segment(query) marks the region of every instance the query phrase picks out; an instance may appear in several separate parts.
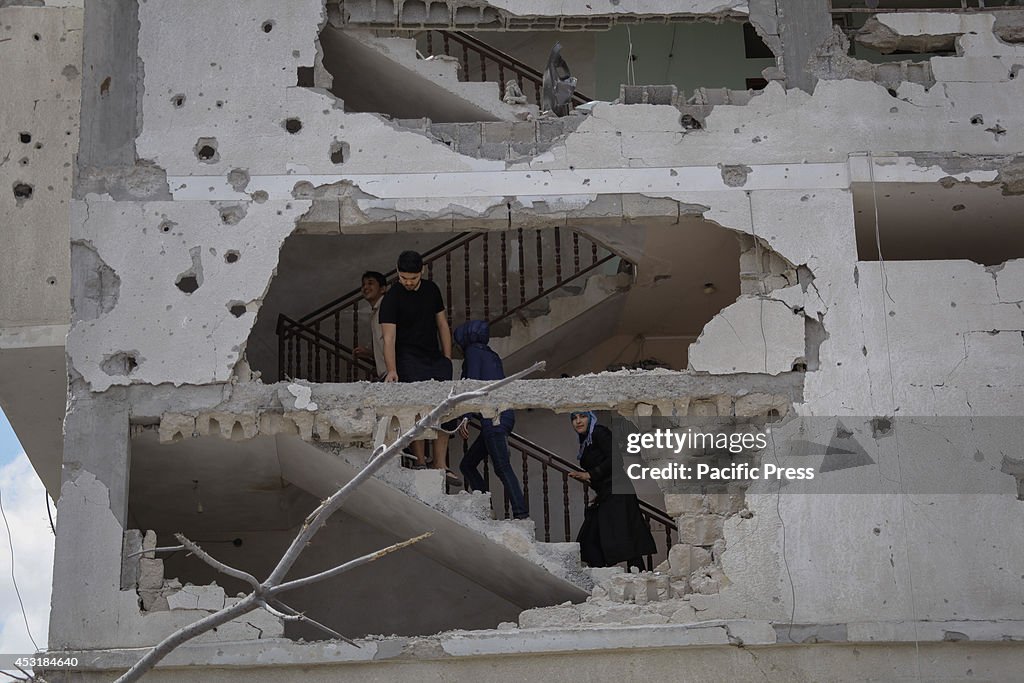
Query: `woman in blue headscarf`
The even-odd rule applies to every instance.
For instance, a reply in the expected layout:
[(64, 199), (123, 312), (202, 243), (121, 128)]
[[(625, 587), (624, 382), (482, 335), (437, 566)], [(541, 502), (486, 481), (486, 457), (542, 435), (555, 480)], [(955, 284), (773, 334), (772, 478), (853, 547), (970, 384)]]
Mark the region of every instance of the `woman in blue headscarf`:
[[(647, 523), (640, 512), (638, 500), (634, 492), (615, 494), (612, 490), (613, 471), (612, 434), (608, 428), (597, 423), (597, 415), (592, 411), (571, 413), (570, 419), (580, 443), (577, 458), (584, 471), (568, 473), (570, 477), (587, 483), (595, 492), (595, 500), (586, 508), (584, 520), (577, 537), (583, 562), (592, 567), (611, 566), (626, 561), (629, 567), (647, 568), (643, 557), (656, 553), (656, 545)], [(622, 481), (629, 485), (624, 475)]]

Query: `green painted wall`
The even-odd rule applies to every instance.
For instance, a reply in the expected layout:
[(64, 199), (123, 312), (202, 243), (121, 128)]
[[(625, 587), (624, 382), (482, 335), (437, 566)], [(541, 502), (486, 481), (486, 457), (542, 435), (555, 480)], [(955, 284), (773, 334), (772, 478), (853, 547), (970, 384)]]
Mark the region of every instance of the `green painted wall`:
[(725, 22), (720, 24), (704, 23), (650, 24), (616, 27), (608, 31), (596, 34), (597, 100), (612, 100), (618, 97), (620, 84), (627, 83), (627, 62), (630, 34), (636, 59), (633, 63), (636, 84), (653, 85), (674, 84), (689, 97), (697, 87), (745, 89), (745, 78), (761, 78), (761, 70), (775, 65), (774, 59), (749, 59), (745, 57), (742, 23), (738, 22)]

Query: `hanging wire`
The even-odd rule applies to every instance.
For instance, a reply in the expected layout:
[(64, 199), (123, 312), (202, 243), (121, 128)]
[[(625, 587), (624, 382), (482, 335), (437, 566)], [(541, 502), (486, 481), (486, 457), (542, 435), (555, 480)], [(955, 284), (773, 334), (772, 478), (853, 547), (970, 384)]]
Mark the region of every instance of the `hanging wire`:
[(15, 554), (12, 536), (9, 524), (2, 503), (2, 492), (0, 492), (0, 515), (3, 519), (7, 532), (10, 550), (11, 566), (11, 575), (15, 590), (18, 599), (26, 630), (30, 639), (37, 651), (40, 649), (35, 641), (28, 623), (27, 616), (15, 575)]
[(904, 493), (900, 443), (896, 417), (895, 383), (892, 360), (886, 300), (895, 303), (887, 288), (887, 277), (880, 239), (880, 226), (873, 154), (870, 150), (867, 154), (869, 165), (869, 179), (871, 184), (874, 213), (874, 229), (880, 268), (880, 276), (882, 287), (881, 314), (886, 344), (886, 352), (888, 371), (890, 382), (890, 399), (893, 417), (892, 428), (896, 453), (897, 474), (901, 521), (905, 544), (904, 549), (907, 565), (907, 576), (914, 629), (915, 657), (915, 666), (918, 680), (921, 680), (920, 648), (915, 593), (913, 583), (913, 571), (910, 551), (906, 509), (906, 497)]
[(51, 530), (54, 536), (56, 535), (54, 522), (51, 510), (50, 503), (50, 498), (48, 493), (44, 489), (44, 495), (46, 499), (46, 505), (49, 522)]
[[(761, 333), (764, 345), (764, 372), (768, 372), (767, 361), (768, 351), (764, 320), (764, 304), (767, 287), (763, 270), (763, 263), (759, 239), (756, 233), (751, 191), (746, 191), (747, 196), (751, 230), (754, 240), (758, 271), (760, 275), (759, 279), (760, 301), (760, 323)], [(795, 586), (787, 555), (787, 528), (781, 512), (781, 496), (782, 484), (780, 480), (776, 496), (776, 514), (779, 520), (781, 529), (781, 553), (791, 592), (791, 615), (789, 621), (789, 628), (788, 637), (791, 641), (796, 609), (796, 597)], [(769, 431), (776, 466), (780, 464), (773, 432)]]

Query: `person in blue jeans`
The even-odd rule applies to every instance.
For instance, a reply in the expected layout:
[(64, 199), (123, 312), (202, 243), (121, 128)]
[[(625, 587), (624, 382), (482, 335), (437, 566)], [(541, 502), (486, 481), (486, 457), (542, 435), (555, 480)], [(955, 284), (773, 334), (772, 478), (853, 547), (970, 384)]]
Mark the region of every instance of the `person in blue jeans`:
[[(460, 469), (469, 488), (474, 491), (488, 492), (488, 485), (478, 470), (480, 464), (489, 454), (496, 475), (502, 483), (509, 498), (512, 514), (515, 519), (529, 519), (529, 511), (520, 484), (512, 468), (507, 437), (514, 427), (515, 420), (514, 411), (506, 410), (501, 412), (496, 421), (473, 414), (463, 417), (475, 417), (481, 423), (481, 431), (464, 456), (460, 465)], [(464, 358), (462, 375), (464, 379), (492, 380), (504, 379), (504, 373), (501, 359), (489, 346), (489, 327), (487, 321), (471, 320), (459, 326), (454, 333), (455, 342), (462, 348)], [(464, 422), (459, 431), (464, 439), (468, 439), (469, 433), (468, 427)]]

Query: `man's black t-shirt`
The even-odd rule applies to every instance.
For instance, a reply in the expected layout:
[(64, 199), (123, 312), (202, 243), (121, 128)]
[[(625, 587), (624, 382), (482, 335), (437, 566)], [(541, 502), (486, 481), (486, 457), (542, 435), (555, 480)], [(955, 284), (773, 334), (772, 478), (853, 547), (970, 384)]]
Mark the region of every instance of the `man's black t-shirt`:
[(384, 296), (379, 311), (379, 323), (384, 324), (393, 324), (397, 325), (395, 347), (397, 356), (411, 354), (424, 359), (432, 359), (443, 356), (439, 345), (436, 314), (445, 310), (441, 293), (436, 284), (428, 280), (421, 280), (420, 285), (415, 291), (410, 291), (400, 284), (393, 285)]

